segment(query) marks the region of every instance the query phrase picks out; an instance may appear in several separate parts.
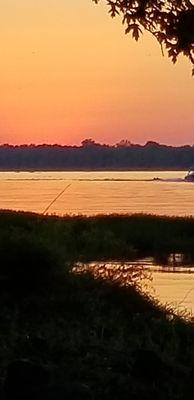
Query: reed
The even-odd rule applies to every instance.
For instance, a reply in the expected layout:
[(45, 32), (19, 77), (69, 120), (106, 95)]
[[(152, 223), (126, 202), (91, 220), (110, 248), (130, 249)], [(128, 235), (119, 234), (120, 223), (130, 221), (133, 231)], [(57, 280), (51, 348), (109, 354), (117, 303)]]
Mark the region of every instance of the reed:
[[(48, 368), (50, 372), (51, 378), (45, 398), (56, 399), (69, 398), (98, 400), (137, 399), (145, 400), (148, 398), (174, 400), (190, 399), (193, 394), (194, 342), (194, 329), (192, 321), (179, 315), (171, 308), (164, 308), (143, 291), (145, 279), (150, 279), (141, 268), (136, 271), (126, 266), (124, 262), (114, 270), (109, 268), (108, 263), (94, 264), (94, 269), (85, 264), (85, 259), (103, 259), (113, 257), (123, 259), (137, 256), (138, 251), (143, 251), (143, 239), (145, 235), (149, 253), (155, 252), (157, 243), (159, 251), (163, 251), (164, 238), (160, 239), (159, 232), (166, 232), (166, 240), (174, 233), (173, 242), (167, 244), (170, 252), (180, 244), (180, 235), (182, 231), (183, 241), (192, 234), (193, 219), (174, 219), (146, 216), (103, 216), (90, 218), (82, 217), (46, 217), (32, 214), (5, 212), (0, 213), (0, 304), (1, 308), (0, 317), (1, 330), (0, 335), (0, 377), (3, 384), (8, 366), (15, 360), (26, 360)], [(157, 232), (154, 244), (152, 243), (153, 235)]]

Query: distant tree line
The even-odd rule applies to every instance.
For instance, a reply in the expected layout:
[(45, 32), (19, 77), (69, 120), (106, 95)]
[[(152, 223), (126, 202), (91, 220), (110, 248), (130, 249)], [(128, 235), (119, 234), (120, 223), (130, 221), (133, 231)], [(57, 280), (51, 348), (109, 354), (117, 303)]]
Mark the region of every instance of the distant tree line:
[(132, 144), (127, 140), (123, 140), (115, 145), (98, 144), (91, 139), (85, 139), (80, 146), (72, 146), (50, 145), (45, 144), (41, 145), (19, 145), (15, 146), (6, 144), (0, 146), (0, 170), (122, 170), (145, 169), (187, 169), (194, 166), (194, 146), (187, 145), (179, 147), (169, 146), (150, 141), (144, 145)]

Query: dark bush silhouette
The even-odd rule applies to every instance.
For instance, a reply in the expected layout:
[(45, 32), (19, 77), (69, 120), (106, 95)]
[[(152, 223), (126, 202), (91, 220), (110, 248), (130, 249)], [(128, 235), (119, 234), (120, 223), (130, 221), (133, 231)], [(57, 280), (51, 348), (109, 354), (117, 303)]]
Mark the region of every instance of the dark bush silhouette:
[(58, 263), (56, 255), (44, 245), (29, 238), (25, 238), (22, 234), (22, 236), (10, 238), (6, 237), (1, 238), (0, 245), (0, 281), (3, 286), (9, 285), (19, 292), (23, 292), (31, 290), (36, 291), (36, 289), (44, 288), (45, 285), (48, 285), (57, 273), (57, 263)]
[[(31, 400), (35, 398), (50, 400), (78, 399), (99, 400), (140, 400), (156, 399), (178, 400), (191, 399), (193, 395), (194, 335), (193, 323), (176, 316), (172, 309), (162, 307), (155, 301), (139, 291), (137, 284), (131, 286), (126, 278), (126, 270), (121, 268), (119, 273), (125, 274), (117, 279), (118, 268), (107, 274), (106, 267), (102, 271), (90, 268), (84, 273), (72, 272), (66, 275), (68, 269), (63, 259), (68, 259), (66, 251), (68, 246), (75, 259), (79, 262), (81, 249), (72, 240), (76, 233), (78, 238), (82, 232), (92, 231), (94, 243), (89, 241), (91, 249), (97, 255), (95, 241), (99, 240), (99, 235), (94, 235), (94, 226), (103, 232), (111, 232), (122, 241), (127, 238), (130, 242), (133, 238), (137, 243), (145, 238), (151, 254), (157, 246), (162, 255), (164, 248), (160, 240), (164, 237), (170, 247), (180, 234), (183, 241), (191, 240), (190, 244), (193, 248), (194, 219), (139, 216), (105, 216), (89, 218), (80, 217), (70, 218), (45, 217), (31, 214), (2, 212), (0, 216), (0, 280), (1, 284), (0, 299), (1, 310), (0, 315), (0, 379), (6, 392), (7, 399)], [(51, 379), (44, 378), (45, 365), (49, 368)], [(89, 233), (82, 237), (82, 245), (90, 237)], [(53, 257), (58, 248), (57, 258), (53, 261)], [(21, 292), (26, 294), (21, 298), (17, 295)], [(37, 294), (37, 282), (40, 287)], [(39, 290), (44, 285), (45, 291)], [(64, 258), (60, 258), (63, 252)]]
[(4, 389), (6, 400), (27, 400), (42, 399), (46, 399), (46, 394), (48, 394), (48, 386), (50, 382), (48, 370), (41, 365), (39, 365), (31, 362), (27, 360), (16, 360), (9, 365), (7, 369), (6, 379), (5, 380)]

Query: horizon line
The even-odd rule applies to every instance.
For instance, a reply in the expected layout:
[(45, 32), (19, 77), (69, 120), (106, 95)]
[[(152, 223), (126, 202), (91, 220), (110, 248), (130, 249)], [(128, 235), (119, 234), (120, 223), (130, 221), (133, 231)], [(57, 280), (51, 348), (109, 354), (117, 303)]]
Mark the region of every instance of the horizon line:
[(162, 143), (152, 140), (145, 141), (144, 143), (134, 143), (127, 139), (123, 139), (118, 142), (114, 143), (101, 143), (89, 138), (90, 139), (85, 139), (83, 140), (78, 144), (53, 143), (49, 142), (31, 143), (10, 143), (6, 142), (4, 143), (0, 143), (0, 147), (8, 146), (11, 147), (39, 147), (44, 146), (53, 147), (57, 146), (58, 147), (84, 147), (97, 146), (118, 147), (128, 147), (139, 146), (144, 147), (147, 145), (152, 145), (168, 147), (194, 147), (194, 142), (193, 144), (189, 143), (179, 144), (172, 144)]

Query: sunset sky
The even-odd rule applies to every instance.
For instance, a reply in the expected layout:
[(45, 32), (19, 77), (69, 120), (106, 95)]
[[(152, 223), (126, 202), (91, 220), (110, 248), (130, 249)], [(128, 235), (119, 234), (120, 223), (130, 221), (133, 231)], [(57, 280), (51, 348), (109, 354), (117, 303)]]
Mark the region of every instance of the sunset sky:
[(124, 138), (141, 144), (149, 140), (155, 140), (163, 143), (179, 145), (185, 143), (194, 144), (194, 80), (191, 76), (191, 65), (183, 56), (174, 67), (169, 58), (162, 56), (160, 46), (147, 34), (137, 43), (124, 34), (124, 29), (119, 18), (111, 19), (104, 0), (97, 6), (90, 0), (0, 0), (0, 46), (1, 52), (0, 75), (0, 143), (45, 143), (78, 144), (85, 138), (90, 137), (101, 143), (115, 143)]

